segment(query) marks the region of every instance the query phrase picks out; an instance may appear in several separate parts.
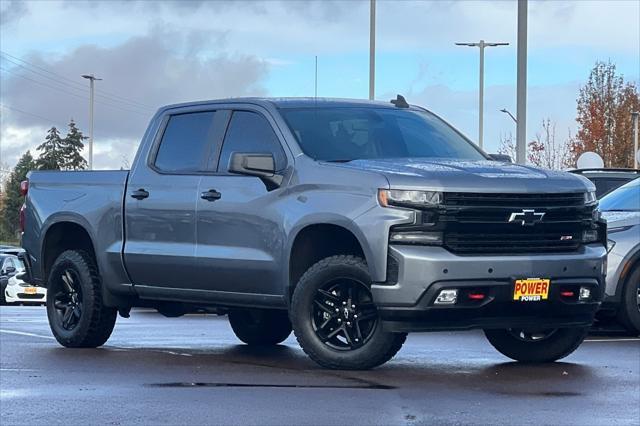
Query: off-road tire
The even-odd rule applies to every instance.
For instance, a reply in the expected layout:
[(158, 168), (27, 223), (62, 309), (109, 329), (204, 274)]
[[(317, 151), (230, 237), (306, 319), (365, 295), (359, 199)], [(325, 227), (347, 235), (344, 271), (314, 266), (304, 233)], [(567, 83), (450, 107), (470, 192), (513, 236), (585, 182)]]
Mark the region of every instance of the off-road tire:
[(618, 318), (627, 329), (632, 332), (637, 334), (640, 333), (640, 312), (637, 303), (637, 297), (638, 287), (640, 284), (640, 264), (636, 264), (636, 265), (629, 275), (624, 284), (620, 308), (618, 315)]
[(309, 268), (300, 279), (295, 288), (292, 299), (290, 315), (294, 333), (301, 347), (310, 358), (322, 367), (333, 369), (358, 370), (370, 369), (383, 364), (391, 359), (400, 349), (406, 339), (406, 333), (392, 333), (383, 330), (379, 321), (374, 332), (366, 343), (358, 348), (347, 351), (336, 350), (323, 343), (314, 331), (312, 323), (312, 310), (315, 294), (322, 285), (332, 278), (337, 277), (353, 277), (370, 286), (371, 280), (367, 265), (364, 259), (356, 256), (346, 255), (336, 255), (321, 260)]
[(292, 328), (286, 311), (277, 310), (255, 309), (250, 310), (231, 310), (228, 315), (230, 324), (236, 336), (243, 342), (249, 345), (263, 346), (272, 345), (276, 345), (284, 341), (291, 334)]
[[(80, 250), (67, 250), (60, 254), (52, 266), (47, 285), (47, 313), (51, 330), (57, 341), (63, 346), (71, 348), (93, 348), (103, 345), (109, 338), (114, 328), (117, 315), (117, 309), (104, 306), (102, 294), (102, 284), (94, 260), (87, 252)], [(72, 330), (68, 330), (63, 327), (54, 306), (54, 299), (57, 292), (61, 290), (61, 284), (59, 278), (67, 269), (72, 269), (77, 275), (82, 293), (81, 299), (82, 311), (76, 325)]]
[(561, 328), (554, 331), (550, 336), (538, 341), (524, 341), (517, 338), (509, 330), (501, 329), (484, 330), (486, 336), (488, 340), (494, 348), (504, 355), (514, 360), (525, 363), (541, 363), (552, 362), (563, 358), (569, 355), (577, 349), (584, 340), (588, 333), (590, 327), (576, 327), (572, 328)]

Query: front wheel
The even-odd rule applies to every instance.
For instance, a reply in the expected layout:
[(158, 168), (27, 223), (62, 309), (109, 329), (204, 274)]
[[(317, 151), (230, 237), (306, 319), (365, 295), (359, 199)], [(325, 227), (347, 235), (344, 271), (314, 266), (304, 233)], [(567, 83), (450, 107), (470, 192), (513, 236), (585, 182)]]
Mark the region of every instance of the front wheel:
[(276, 345), (282, 342), (290, 335), (292, 328), (286, 311), (257, 309), (249, 310), (231, 310), (228, 315), (230, 324), (236, 336), (243, 342), (249, 345), (256, 345), (260, 346), (269, 345)]
[(361, 257), (340, 255), (326, 258), (313, 265), (301, 278), (294, 291), (291, 309), (291, 316), (294, 332), (301, 347), (310, 358), (320, 365), (327, 368), (360, 370), (373, 368), (391, 359), (400, 349), (406, 338), (405, 333), (391, 333), (383, 330), (370, 290), (371, 281), (366, 263)]
[(622, 294), (621, 306), (620, 311), (618, 316), (622, 323), (626, 326), (629, 331), (636, 333), (640, 333), (640, 265), (637, 265), (631, 273), (626, 281)]
[(74, 250), (69, 250), (61, 253), (52, 266), (47, 285), (47, 314), (50, 326), (54, 336), (59, 343), (66, 347), (76, 347), (91, 348), (103, 345), (109, 338), (115, 325), (117, 309), (104, 306), (102, 295), (102, 288), (95, 264), (91, 256), (84, 251)]
[(545, 329), (507, 329), (485, 330), (485, 334), (488, 340), (494, 348), (504, 355), (519, 362), (536, 363), (552, 362), (563, 358), (575, 351), (584, 340), (588, 333), (590, 327), (579, 327), (575, 328)]

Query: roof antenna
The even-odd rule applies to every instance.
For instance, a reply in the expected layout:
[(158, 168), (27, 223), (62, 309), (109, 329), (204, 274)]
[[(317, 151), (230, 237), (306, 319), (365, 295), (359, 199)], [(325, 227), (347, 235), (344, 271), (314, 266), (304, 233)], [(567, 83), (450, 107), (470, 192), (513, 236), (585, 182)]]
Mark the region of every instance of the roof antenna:
[(392, 99), (390, 102), (398, 108), (409, 108), (410, 106), (402, 95), (398, 94), (396, 99)]

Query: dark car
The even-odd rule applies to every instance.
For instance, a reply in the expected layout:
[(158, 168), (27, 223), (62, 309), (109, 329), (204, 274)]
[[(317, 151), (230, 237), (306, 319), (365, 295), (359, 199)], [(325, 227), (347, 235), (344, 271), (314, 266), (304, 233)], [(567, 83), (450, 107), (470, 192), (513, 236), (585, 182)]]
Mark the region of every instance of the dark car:
[(599, 199), (616, 189), (637, 178), (640, 177), (640, 169), (614, 168), (589, 168), (587, 169), (581, 169), (571, 170), (570, 173), (579, 174), (587, 178), (595, 184), (596, 188), (596, 196)]

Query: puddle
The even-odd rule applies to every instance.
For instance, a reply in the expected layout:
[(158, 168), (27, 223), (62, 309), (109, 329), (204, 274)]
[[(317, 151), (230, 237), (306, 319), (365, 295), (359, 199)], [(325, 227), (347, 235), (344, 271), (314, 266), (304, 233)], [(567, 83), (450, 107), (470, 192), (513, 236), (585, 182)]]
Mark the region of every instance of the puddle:
[(396, 389), (392, 386), (371, 383), (365, 383), (349, 385), (321, 385), (299, 384), (271, 384), (267, 383), (259, 384), (240, 383), (218, 382), (172, 382), (170, 383), (163, 383), (147, 384), (146, 387), (167, 388), (188, 388), (209, 387), (254, 388), (291, 388), (346, 389), (362, 389), (385, 390)]

